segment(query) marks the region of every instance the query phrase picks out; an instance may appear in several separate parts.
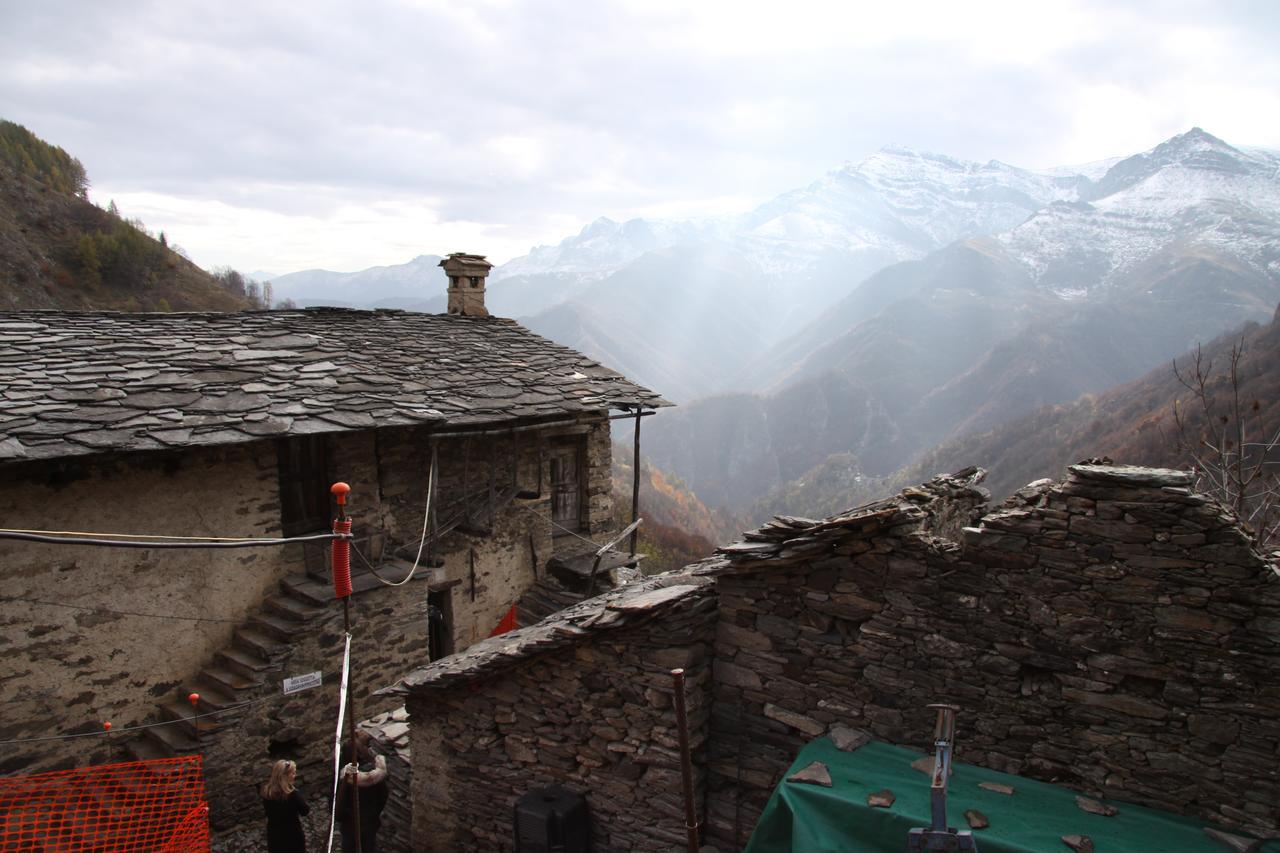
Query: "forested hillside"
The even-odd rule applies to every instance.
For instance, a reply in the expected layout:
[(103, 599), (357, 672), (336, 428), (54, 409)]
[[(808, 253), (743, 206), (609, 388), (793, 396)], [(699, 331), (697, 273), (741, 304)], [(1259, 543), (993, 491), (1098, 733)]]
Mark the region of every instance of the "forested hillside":
[[(1221, 426), (1232, 388), (1226, 374), (1233, 346), (1242, 348), (1238, 388), (1245, 412), (1247, 430), (1255, 441), (1275, 440), (1280, 431), (1280, 311), (1279, 307), (1270, 324), (1248, 324), (1201, 347), (1201, 361), (1210, 375), (1208, 387), (1214, 423), (1210, 424), (1191, 393), (1178, 379), (1171, 363), (1158, 367), (1142, 377), (1100, 395), (1086, 395), (1069, 404), (1046, 406), (991, 431), (947, 442), (887, 478), (838, 477), (832, 459), (802, 477), (800, 486), (777, 490), (758, 503), (752, 513), (758, 517), (779, 511), (824, 515), (928, 479), (935, 474), (977, 464), (990, 472), (985, 484), (998, 500), (1039, 477), (1060, 477), (1066, 466), (1085, 458), (1105, 456), (1124, 463), (1191, 468), (1190, 456), (1179, 444), (1173, 409), (1175, 401), (1186, 418), (1186, 430), (1192, 437), (1208, 426)], [(1194, 362), (1194, 353), (1186, 353), (1175, 360), (1184, 377)]]
[[(638, 548), (646, 557), (642, 567), (647, 573), (679, 568), (710, 555), (716, 546), (737, 540), (746, 526), (743, 521), (724, 512), (710, 509), (679, 480), (654, 467), (648, 460), (642, 461), (640, 497), (641, 516), (644, 520), (640, 532)], [(630, 524), (633, 483), (633, 454), (631, 446), (615, 443), (613, 450), (613, 499), (618, 529)]]
[(164, 234), (150, 235), (141, 222), (126, 220), (113, 209), (104, 210), (87, 201), (88, 178), (81, 163), (61, 148), (46, 143), (18, 124), (0, 120), (0, 309), (98, 309), (139, 311), (236, 310), (254, 306), (242, 288), (236, 293), (233, 278), (211, 276), (171, 248)]

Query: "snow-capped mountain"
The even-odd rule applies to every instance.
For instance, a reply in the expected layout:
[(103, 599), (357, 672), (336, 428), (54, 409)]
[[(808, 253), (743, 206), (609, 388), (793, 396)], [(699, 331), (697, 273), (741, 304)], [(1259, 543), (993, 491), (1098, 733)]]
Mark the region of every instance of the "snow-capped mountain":
[(1053, 203), (997, 238), (1002, 249), (1027, 268), (1036, 281), (1064, 298), (1075, 299), (1119, 285), (1158, 253), (1178, 243), (1186, 253), (1197, 250), (1228, 255), (1262, 276), (1280, 275), (1280, 158), (1266, 151), (1238, 149), (1196, 127), (1147, 151), (1116, 163), (1076, 202)]
[(727, 233), (728, 221), (721, 219), (697, 220), (661, 220), (633, 219), (620, 223), (602, 216), (585, 226), (578, 234), (565, 239), (555, 246), (537, 246), (528, 253), (495, 268), (489, 280), (495, 282), (511, 277), (553, 274), (597, 280), (629, 263), (647, 252), (682, 244), (721, 238)]
[[(1050, 187), (1061, 194), (1018, 224), (992, 236), (974, 237), (877, 272), (806, 327), (746, 364), (744, 372), (770, 391), (698, 402), (655, 420), (647, 442), (657, 465), (682, 477), (705, 502), (732, 505), (736, 497), (781, 488), (832, 455), (856, 457), (862, 473), (885, 475), (939, 441), (978, 433), (1042, 407), (1105, 391), (1247, 321), (1266, 321), (1280, 303), (1280, 156), (1268, 150), (1236, 148), (1197, 128), (1108, 167)], [(729, 432), (726, 424), (748, 425)]]
[(792, 273), (833, 252), (873, 252), (890, 261), (919, 257), (954, 240), (1006, 230), (1053, 200), (1076, 200), (1091, 184), (1084, 175), (1034, 172), (993, 161), (981, 164), (890, 145), (860, 162), (833, 170), (804, 188), (787, 192), (744, 214), (700, 220), (630, 220), (622, 224), (602, 217), (555, 246), (542, 246), (493, 270), (492, 281), (518, 276), (558, 276), (597, 281), (650, 251), (713, 241), (731, 244), (763, 272)]
[[(799, 331), (875, 272), (898, 262), (917, 259), (952, 242), (1010, 229), (1052, 201), (1077, 199), (1093, 185), (1084, 175), (1036, 172), (993, 161), (981, 164), (894, 146), (830, 172), (805, 187), (784, 194), (745, 214), (713, 220), (668, 222), (599, 220), (555, 247), (543, 247), (496, 270), (492, 299), (497, 312), (522, 317), (532, 328), (603, 359), (614, 358), (614, 366), (680, 401), (737, 388), (758, 388), (759, 371), (742, 370), (772, 346)], [(645, 338), (649, 351), (680, 355), (671, 366), (672, 359), (618, 360), (623, 351), (616, 341)], [(688, 335), (690, 328), (708, 329), (731, 315), (742, 336)]]
[(859, 163), (834, 170), (805, 188), (782, 195), (742, 218), (739, 234), (769, 244), (793, 244), (792, 253), (828, 249), (855, 251), (878, 248), (900, 260), (916, 257), (959, 239), (1006, 230), (1022, 222), (1034, 211), (1055, 200), (1075, 200), (1090, 183), (1084, 176), (1041, 174), (994, 161), (981, 164), (890, 145)]

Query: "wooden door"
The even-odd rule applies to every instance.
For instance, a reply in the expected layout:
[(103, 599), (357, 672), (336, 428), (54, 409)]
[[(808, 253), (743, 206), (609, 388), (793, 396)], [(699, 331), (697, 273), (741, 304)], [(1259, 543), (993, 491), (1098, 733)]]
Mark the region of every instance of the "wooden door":
[(550, 456), (550, 469), (552, 516), (553, 523), (558, 526), (552, 532), (558, 534), (580, 530), (582, 522), (582, 497), (581, 452), (577, 446), (554, 448)]
[(277, 441), (277, 450), (282, 529), (285, 537), (330, 530), (330, 503), (327, 458), (323, 436), (302, 436)]

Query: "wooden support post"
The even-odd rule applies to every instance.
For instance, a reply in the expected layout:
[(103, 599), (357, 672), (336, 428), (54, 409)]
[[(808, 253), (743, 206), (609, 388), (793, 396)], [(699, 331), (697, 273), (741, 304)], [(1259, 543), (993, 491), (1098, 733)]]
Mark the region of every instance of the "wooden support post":
[(490, 444), (488, 495), (488, 525), (491, 535), (496, 523), (496, 478), (497, 456), (497, 437), (492, 437)]
[(679, 747), (687, 843), (688, 853), (699, 853), (699, 825), (696, 814), (693, 774), (686, 709), (685, 682), (684, 669), (677, 668), (671, 671), (673, 683)]
[[(640, 454), (640, 435), (642, 408), (637, 405), (635, 416), (633, 462), (633, 494), (631, 520), (633, 524), (639, 519), (640, 469), (641, 465)], [(638, 527), (632, 533), (630, 543), (630, 554), (633, 558), (637, 554)]]
[(433, 439), (431, 445), (430, 471), (428, 480), (429, 526), (429, 537), (427, 547), (427, 565), (433, 569), (438, 567), (436, 556), (438, 488), (439, 471), (438, 466), (438, 442)]

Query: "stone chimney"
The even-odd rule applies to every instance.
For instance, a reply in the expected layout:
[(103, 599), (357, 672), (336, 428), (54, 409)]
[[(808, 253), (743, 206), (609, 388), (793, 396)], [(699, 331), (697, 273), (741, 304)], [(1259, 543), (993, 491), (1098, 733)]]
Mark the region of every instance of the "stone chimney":
[(448, 279), (448, 313), (473, 316), (490, 316), (485, 306), (485, 280), (493, 265), (485, 260), (485, 256), (462, 253), (452, 253), (438, 264), (444, 269)]

